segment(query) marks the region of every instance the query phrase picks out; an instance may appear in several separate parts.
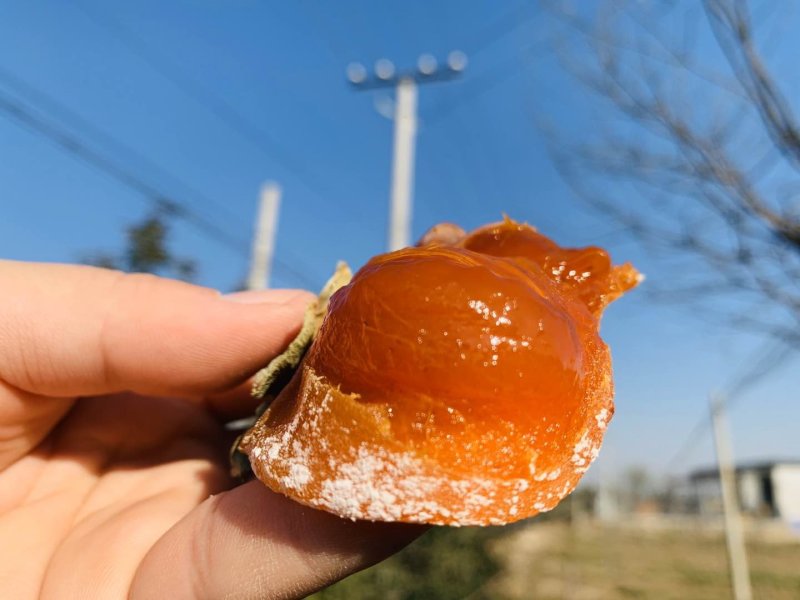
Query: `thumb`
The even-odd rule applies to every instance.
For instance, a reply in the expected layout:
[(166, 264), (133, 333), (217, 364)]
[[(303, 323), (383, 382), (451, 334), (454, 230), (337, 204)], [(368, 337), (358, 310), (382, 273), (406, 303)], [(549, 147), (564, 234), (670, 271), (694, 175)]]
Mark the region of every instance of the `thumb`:
[(175, 598), (300, 598), (379, 561), (400, 549), (426, 530), (424, 526), (395, 523), (350, 522), (327, 513), (303, 506), (268, 490), (257, 480), (209, 498), (163, 536), (145, 557), (136, 574), (131, 589), (130, 599), (162, 597)]

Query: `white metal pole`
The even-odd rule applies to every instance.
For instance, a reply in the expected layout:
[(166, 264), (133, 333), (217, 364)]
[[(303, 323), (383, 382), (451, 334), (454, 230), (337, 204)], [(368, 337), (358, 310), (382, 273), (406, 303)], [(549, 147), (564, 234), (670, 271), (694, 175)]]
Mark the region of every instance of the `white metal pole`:
[(279, 207), (281, 196), (281, 188), (276, 182), (268, 182), (262, 185), (259, 211), (252, 248), (251, 268), (249, 274), (247, 288), (251, 290), (266, 289), (269, 285), (273, 257)]
[(720, 396), (710, 395), (709, 400), (722, 494), (724, 521), (728, 555), (735, 600), (752, 600), (752, 594), (744, 536), (736, 489), (735, 473), (732, 455), (732, 446), (724, 413), (724, 401)]
[(408, 246), (410, 242), (411, 220), (413, 193), (415, 141), (417, 124), (417, 83), (410, 77), (403, 77), (397, 82), (394, 133), (394, 141), (388, 250), (392, 251)]

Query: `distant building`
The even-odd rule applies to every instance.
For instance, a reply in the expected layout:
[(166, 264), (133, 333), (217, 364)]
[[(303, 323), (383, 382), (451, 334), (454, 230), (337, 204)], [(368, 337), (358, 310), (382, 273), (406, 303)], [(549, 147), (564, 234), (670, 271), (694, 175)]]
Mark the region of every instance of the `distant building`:
[[(743, 464), (736, 467), (736, 485), (739, 504), (743, 513), (756, 517), (778, 518), (788, 523), (794, 528), (800, 529), (800, 460), (792, 460)], [(704, 469), (693, 472), (689, 478), (694, 507), (700, 514), (713, 515), (722, 513), (721, 490), (718, 469)]]

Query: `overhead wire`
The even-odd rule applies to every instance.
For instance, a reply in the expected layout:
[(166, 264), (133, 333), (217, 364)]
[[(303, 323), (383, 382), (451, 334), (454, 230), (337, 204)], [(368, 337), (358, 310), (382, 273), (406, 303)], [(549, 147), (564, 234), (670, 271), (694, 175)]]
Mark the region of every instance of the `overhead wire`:
[[(340, 37), (333, 34), (330, 27), (326, 27), (325, 23), (320, 19), (319, 12), (314, 10), (309, 10), (305, 2), (300, 2), (300, 5), (309, 21), (311, 22), (318, 36), (322, 41), (325, 48), (329, 56), (342, 67), (348, 63), (346, 46), (350, 46), (352, 44), (345, 44)], [(467, 185), (467, 189), (474, 194), (474, 188)], [(432, 200), (438, 203), (438, 196), (433, 195)], [(459, 147), (459, 151), (464, 150)]]
[[(521, 1), (490, 23), (468, 36), (463, 49), (471, 60), (502, 39), (516, 31), (521, 26), (529, 22), (533, 17), (529, 3)], [(485, 73), (477, 78), (470, 76), (469, 84), (464, 86), (468, 89), (455, 101), (443, 102), (435, 106), (425, 117), (427, 123), (431, 124), (438, 121), (457, 107), (470, 101), (502, 83), (519, 72), (519, 58), (515, 56), (509, 58), (494, 66), (489, 73)], [(531, 44), (521, 50), (534, 49), (537, 44)]]
[(289, 152), (282, 144), (267, 131), (247, 117), (221, 95), (214, 92), (207, 86), (159, 53), (155, 51), (141, 38), (112, 17), (102, 11), (99, 11), (90, 3), (80, 1), (72, 3), (97, 26), (108, 30), (133, 54), (186, 95), (205, 108), (228, 127), (271, 159), (296, 176), (301, 184), (308, 190), (324, 199), (330, 194), (326, 186), (315, 178), (310, 167), (305, 161)]
[(533, 16), (530, 12), (530, 7), (527, 2), (521, 1), (514, 7), (505, 12), (497, 19), (489, 23), (484, 27), (472, 34), (465, 44), (463, 49), (471, 56), (481, 53), (496, 42), (515, 31), (522, 25), (530, 21)]
[[(428, 126), (436, 123), (458, 108), (463, 106), (486, 93), (516, 75), (521, 73), (525, 66), (521, 65), (519, 56), (512, 56), (498, 63), (489, 71), (464, 83), (462, 93), (457, 100), (444, 101), (436, 105), (423, 116)], [(540, 47), (540, 43), (531, 43), (520, 50), (524, 53), (528, 53)]]
[(492, 45), (513, 32), (531, 20), (534, 15), (530, 13), (531, 5), (523, 0), (502, 14), (496, 19), (468, 35), (463, 43), (456, 48), (465, 52), (470, 60), (487, 50)]
[(164, 209), (192, 223), (211, 238), (237, 252), (246, 251), (236, 238), (213, 223), (201, 217), (181, 204), (171, 200), (169, 195), (163, 193), (129, 171), (117, 165), (92, 149), (70, 134), (42, 120), (24, 106), (0, 92), (0, 110), (19, 124), (36, 133), (40, 134), (54, 142), (63, 150), (78, 157), (88, 164), (102, 171), (127, 187), (139, 193), (160, 208)]
[[(466, 105), (508, 79), (521, 72), (520, 57), (516, 55), (501, 62), (490, 71), (482, 73), (476, 77), (469, 75), (460, 86), (459, 93), (446, 97), (423, 114), (422, 121), (425, 126), (433, 127), (450, 114), (455, 121), (452, 129), (456, 132), (446, 137), (450, 139), (459, 138), (466, 143), (457, 144), (463, 159), (471, 165), (469, 171), (474, 177), (477, 172), (485, 179), (488, 172), (493, 181), (490, 187), (495, 191), (499, 166), (495, 159), (495, 155), (484, 148), (481, 154), (489, 159), (490, 163), (484, 172), (484, 160), (470, 149), (475, 145), (465, 142), (472, 137), (464, 119), (458, 112), (458, 108)], [(526, 2), (520, 2), (514, 7), (471, 36), (471, 41), (465, 42), (464, 47), (470, 58), (481, 53), (496, 42), (510, 34), (529, 21), (533, 16)], [(478, 206), (485, 206), (488, 199), (478, 200)], [(524, 48), (534, 48), (533, 44)], [(484, 110), (480, 105), (476, 110)]]
[(344, 45), (337, 36), (331, 35), (326, 30), (320, 16), (319, 11), (314, 8), (307, 10), (307, 0), (302, 0), (297, 3), (303, 13), (310, 22), (317, 35), (322, 42), (324, 47), (331, 58), (338, 63), (340, 68), (344, 68), (351, 58), (346, 56)]
[[(331, 26), (333, 22), (328, 19), (329, 25), (326, 27), (319, 10), (313, 7), (309, 9), (306, 1), (302, 0), (294, 5), (301, 10), (303, 15), (310, 25), (316, 41), (321, 42), (326, 53), (342, 76), (341, 83), (345, 87), (344, 73), (346, 66), (351, 62), (353, 57), (348, 55), (346, 47), (352, 47), (354, 40), (352, 36), (347, 39), (348, 45), (334, 32)], [(344, 139), (339, 132), (335, 130), (335, 135), (344, 143)], [(353, 178), (348, 178), (348, 183), (352, 182)], [(354, 17), (352, 12), (349, 16)], [(346, 142), (352, 141), (348, 138)]]
[(760, 359), (756, 361), (752, 367), (732, 379), (720, 391), (721, 396), (726, 399), (726, 407), (730, 408), (743, 397), (743, 393), (781, 365), (789, 358), (796, 349), (783, 340), (776, 340), (762, 355)]
[[(528, 4), (523, 0), (486, 26), (468, 36), (463, 48), (472, 57), (482, 52), (497, 41), (514, 31), (532, 18)], [(470, 95), (478, 96), (515, 74), (516, 69), (500, 69), (499, 73), (495, 72), (479, 80), (477, 85), (468, 86), (467, 101), (472, 99)], [(456, 101), (446, 99), (435, 106), (432, 112), (427, 111), (421, 115), (420, 121), (423, 127), (433, 124), (448, 113), (465, 102), (462, 93)], [(326, 35), (316, 12), (306, 11), (322, 38), (329, 53), (336, 60), (344, 60), (343, 45)], [(468, 159), (473, 167), (480, 164), (472, 160), (472, 155), (467, 156), (469, 144), (459, 144), (458, 148), (462, 160)], [(477, 193), (473, 186), (467, 186), (473, 196)], [(459, 124), (457, 131), (460, 138), (463, 124)], [(474, 176), (473, 170), (469, 168), (470, 177)], [(516, 67), (516, 63), (509, 66)]]
[[(718, 393), (722, 408), (729, 409), (740, 401), (744, 392), (759, 382), (766, 376), (784, 363), (797, 350), (783, 339), (769, 340), (748, 357), (744, 364), (750, 366), (737, 370), (730, 380), (721, 386)], [(682, 463), (698, 443), (705, 438), (707, 430), (711, 427), (710, 414), (706, 413), (698, 419), (676, 451), (666, 463), (666, 471), (671, 472)]]
[[(159, 178), (177, 180), (171, 175), (143, 155), (99, 127), (47, 93), (0, 66), (0, 84), (14, 91), (18, 96), (22, 97), (44, 109), (48, 113), (55, 116), (61, 121), (71, 122), (73, 126), (102, 144), (120, 151), (158, 176)], [(193, 187), (182, 182), (181, 186), (195, 198), (228, 220), (234, 222), (239, 220), (223, 204), (212, 199)]]
[[(486, 150), (482, 145), (479, 151), (475, 152), (473, 130), (460, 115), (456, 114), (452, 125), (442, 132), (441, 139), (452, 151), (447, 161), (442, 165), (443, 179), (450, 184), (450, 194), (461, 194), (462, 198), (469, 198), (469, 202), (474, 210), (479, 210), (486, 203), (486, 196), (481, 193), (485, 190), (484, 181), (486, 174), (484, 169), (485, 165), (482, 159)], [(437, 95), (443, 96), (444, 101), (458, 95), (463, 85), (463, 81), (455, 80), (452, 85), (444, 87)], [(447, 37), (453, 38), (452, 19), (441, 9), (436, 15), (442, 26), (447, 28)], [(464, 207), (462, 202), (445, 201), (444, 213), (447, 219), (455, 219), (451, 212), (456, 207)], [(478, 50), (474, 44), (468, 43), (463, 46), (471, 58)], [(427, 129), (428, 122), (424, 114), (420, 119), (422, 133)], [(477, 35), (485, 33), (485, 28), (471, 37), (474, 41)], [(485, 35), (477, 40), (482, 43), (488, 41)], [(490, 189), (497, 189), (494, 180)], [(469, 78), (470, 74), (468, 70), (465, 74), (465, 79)]]
[[(0, 91), (0, 112), (24, 128), (48, 139), (63, 151), (80, 159), (85, 163), (139, 194), (152, 205), (185, 222), (207, 237), (249, 260), (249, 248), (241, 239), (222, 228), (213, 220), (197, 212), (188, 204), (177, 199), (172, 195), (164, 192), (132, 171), (120, 166), (100, 152), (96, 151), (74, 134), (43, 119), (27, 105)], [(308, 276), (288, 264), (276, 260), (275, 263), (305, 285), (317, 285)]]

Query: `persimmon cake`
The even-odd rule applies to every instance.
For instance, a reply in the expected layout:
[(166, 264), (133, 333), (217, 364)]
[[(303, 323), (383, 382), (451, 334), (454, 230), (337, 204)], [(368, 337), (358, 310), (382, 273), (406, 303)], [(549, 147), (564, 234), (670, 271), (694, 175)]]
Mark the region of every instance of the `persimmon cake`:
[(502, 525), (549, 510), (573, 490), (598, 453), (605, 429), (614, 412), (610, 354), (598, 333), (600, 317), (606, 305), (636, 285), (641, 278), (631, 265), (612, 266), (608, 254), (600, 248), (564, 249), (529, 226), (507, 219), (466, 234), (454, 225), (439, 225), (424, 236), (419, 245), (374, 257), (330, 298), (320, 327), (293, 377), (239, 442), (239, 450), (247, 455), (255, 475), (270, 488), (300, 502), (346, 518), (451, 525)]

